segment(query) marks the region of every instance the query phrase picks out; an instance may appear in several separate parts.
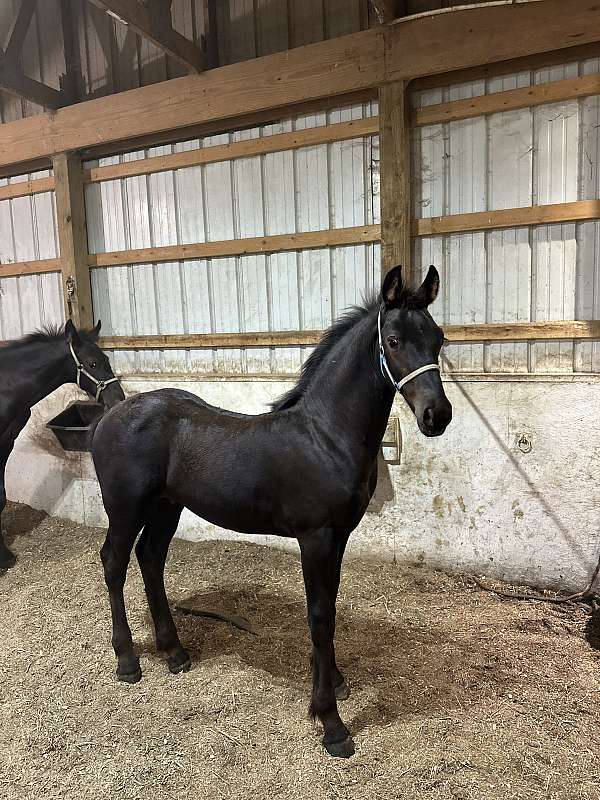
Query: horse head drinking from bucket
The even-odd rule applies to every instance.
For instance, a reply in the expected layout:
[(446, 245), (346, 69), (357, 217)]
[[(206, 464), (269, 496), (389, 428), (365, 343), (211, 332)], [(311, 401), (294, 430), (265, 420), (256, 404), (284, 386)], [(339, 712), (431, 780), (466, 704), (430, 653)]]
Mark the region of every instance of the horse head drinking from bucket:
[[(62, 385), (68, 383), (75, 383), (92, 398), (108, 407), (124, 399), (124, 393), (110, 366), (110, 362), (97, 343), (101, 322), (91, 331), (78, 331), (69, 319), (62, 329), (48, 329), (36, 332), (0, 348), (0, 373), (2, 380), (0, 391), (0, 515), (6, 504), (5, 483), (5, 468), (16, 438), (31, 416), (31, 407)], [(15, 555), (7, 548), (0, 531), (0, 569), (8, 568), (15, 563)]]
[(170, 670), (175, 673), (190, 669), (190, 657), (180, 642), (165, 593), (164, 564), (184, 506), (213, 524), (239, 532), (296, 537), (299, 541), (312, 643), (313, 687), (310, 712), (324, 724), (324, 746), (332, 756), (349, 756), (355, 751), (352, 740), (338, 713), (337, 700), (347, 697), (349, 688), (336, 664), (334, 651), (335, 609), (342, 559), (348, 538), (365, 513), (377, 482), (377, 458), (396, 391), (404, 396), (425, 436), (442, 435), (453, 415), (439, 375), (438, 358), (445, 337), (427, 310), (439, 291), (439, 275), (433, 266), (416, 292), (403, 286), (400, 266), (386, 275), (380, 297), (340, 318), (325, 334), (303, 367), (299, 382), (265, 414), (255, 416), (219, 410), (186, 391), (166, 389), (139, 394), (117, 405), (101, 418), (93, 437), (92, 452), (109, 521), (107, 536), (101, 554), (110, 599), (118, 679), (132, 683), (143, 677), (126, 616), (123, 591), (131, 549), (141, 530), (136, 551), (155, 628), (157, 650), (164, 652)]

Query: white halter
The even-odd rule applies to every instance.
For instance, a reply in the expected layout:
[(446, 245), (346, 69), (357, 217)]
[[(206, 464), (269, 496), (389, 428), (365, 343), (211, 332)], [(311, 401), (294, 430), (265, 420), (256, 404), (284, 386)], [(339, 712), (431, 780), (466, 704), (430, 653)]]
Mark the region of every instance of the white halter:
[(89, 372), (85, 368), (78, 358), (74, 350), (71, 342), (69, 342), (69, 348), (76, 365), (77, 373), (77, 386), (81, 388), (80, 378), (83, 373), (96, 387), (95, 400), (97, 403), (103, 390), (110, 384), (118, 381), (118, 377), (113, 377), (107, 380), (99, 380)]
[(388, 366), (383, 345), (381, 329), (381, 308), (378, 314), (378, 336), (380, 360), (380, 367), (383, 375), (388, 377), (391, 382), (398, 392), (401, 393), (401, 389), (411, 380), (427, 371), (434, 370), (440, 370), (439, 364), (428, 364), (418, 368), (411, 372), (399, 381), (395, 380)]

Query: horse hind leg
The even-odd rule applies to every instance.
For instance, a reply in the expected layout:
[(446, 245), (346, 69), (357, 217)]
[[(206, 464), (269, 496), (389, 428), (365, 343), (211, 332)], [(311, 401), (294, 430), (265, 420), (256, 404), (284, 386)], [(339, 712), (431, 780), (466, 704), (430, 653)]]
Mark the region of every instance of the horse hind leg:
[(1, 526), (1, 516), (6, 504), (6, 498), (4, 478), (4, 468), (2, 468), (0, 482), (0, 570), (4, 570), (13, 566), (16, 562), (16, 558), (14, 554), (7, 546), (4, 541)]
[(152, 509), (136, 547), (136, 554), (143, 578), (148, 603), (154, 624), (157, 650), (166, 654), (168, 667), (173, 674), (188, 671), (191, 665), (190, 656), (182, 646), (171, 613), (164, 585), (164, 569), (169, 547), (177, 528), (182, 510), (181, 506), (173, 504), (165, 499), (160, 499)]
[[(133, 521), (125, 522), (126, 516), (116, 514), (111, 520), (110, 516), (106, 539), (100, 553), (104, 569), (105, 580), (109, 594), (112, 619), (112, 645), (118, 661), (116, 675), (119, 680), (130, 683), (138, 682), (142, 676), (139, 659), (134, 651), (131, 632), (127, 619), (123, 592), (132, 546), (142, 526), (142, 521), (137, 522)], [(112, 521), (117, 518), (118, 522)]]

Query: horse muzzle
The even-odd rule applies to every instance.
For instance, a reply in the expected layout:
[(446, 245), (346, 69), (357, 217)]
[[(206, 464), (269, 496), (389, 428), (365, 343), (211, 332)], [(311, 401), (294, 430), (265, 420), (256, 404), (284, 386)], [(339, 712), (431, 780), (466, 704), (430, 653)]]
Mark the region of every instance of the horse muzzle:
[(420, 430), (426, 437), (434, 437), (442, 435), (445, 431), (452, 418), (452, 406), (446, 397), (444, 397), (424, 407), (421, 413), (417, 415), (417, 422)]

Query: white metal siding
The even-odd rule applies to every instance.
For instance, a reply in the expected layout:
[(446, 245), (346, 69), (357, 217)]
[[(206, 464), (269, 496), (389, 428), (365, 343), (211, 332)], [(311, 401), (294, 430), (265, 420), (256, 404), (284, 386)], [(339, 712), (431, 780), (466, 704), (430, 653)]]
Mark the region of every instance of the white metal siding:
[[(376, 136), (138, 177), (86, 186), (90, 252), (260, 236), (371, 224), (378, 220), (377, 195), (372, 189), (372, 165), (378, 161)], [(92, 282), (95, 313), (103, 319), (103, 332), (115, 335), (320, 329), (328, 326), (339, 313), (374, 290), (379, 275), (378, 245), (356, 245), (297, 252), (93, 269)], [(117, 368), (127, 372), (167, 372), (288, 373), (297, 371), (307, 352), (298, 348), (251, 349), (243, 350), (222, 349), (211, 352), (161, 351), (115, 353)], [(369, 103), (346, 109), (290, 119), (277, 124), (149, 150), (149, 156), (186, 149), (203, 147), (358, 118), (376, 113), (376, 105)], [(99, 163), (114, 163), (119, 158), (109, 158)], [(129, 159), (143, 156), (139, 153), (123, 157)]]
[[(414, 135), (415, 215), (425, 217), (598, 198), (599, 121), (599, 97), (594, 97), (421, 128)], [(597, 222), (546, 225), (529, 228), (428, 237), (416, 242), (416, 260), (424, 271), (431, 262), (441, 267), (443, 289), (433, 310), (443, 323), (512, 322), (598, 318), (600, 298)], [(449, 345), (445, 356), (456, 372), (559, 373), (600, 371), (598, 343), (548, 342)], [(590, 61), (424, 92), (414, 98), (417, 107), (598, 72), (599, 61)]]

